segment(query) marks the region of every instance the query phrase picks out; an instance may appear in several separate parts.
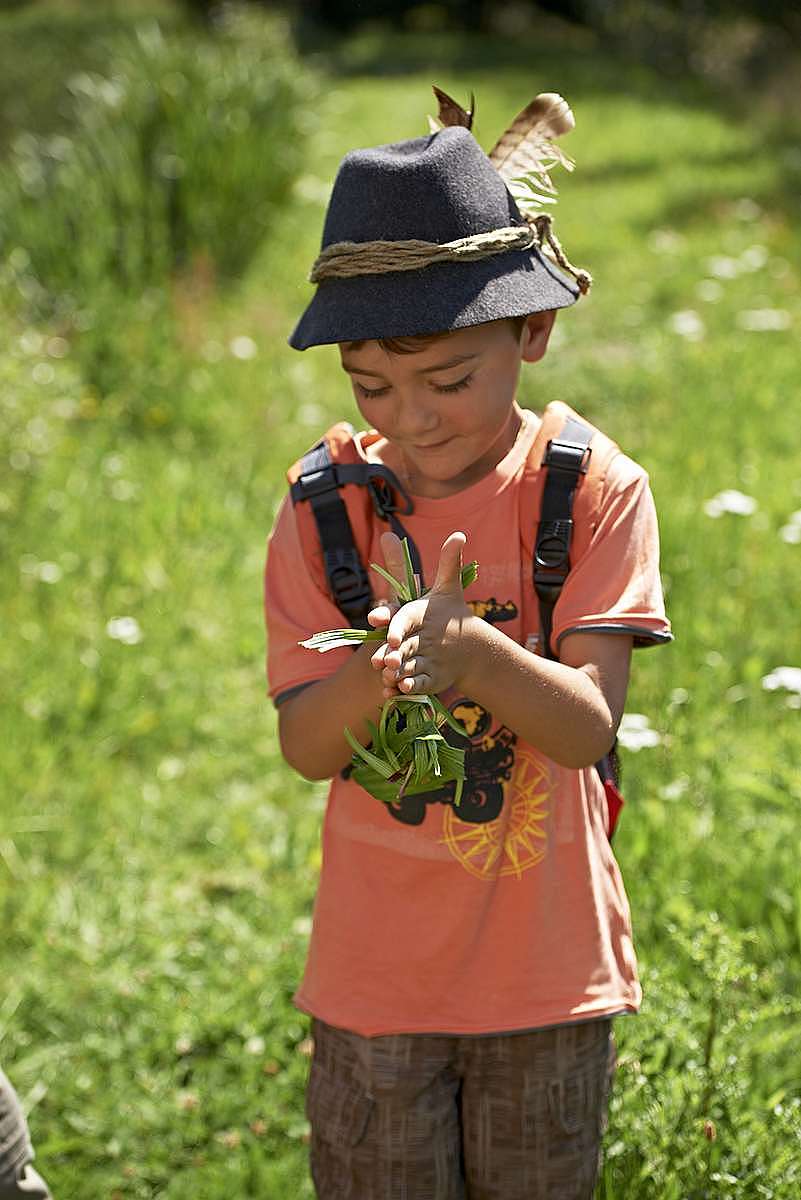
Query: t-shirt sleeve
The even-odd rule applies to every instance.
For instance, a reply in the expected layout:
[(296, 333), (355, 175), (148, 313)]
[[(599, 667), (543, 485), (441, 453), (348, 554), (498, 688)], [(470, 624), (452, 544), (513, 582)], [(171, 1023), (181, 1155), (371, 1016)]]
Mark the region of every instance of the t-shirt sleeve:
[(605, 483), (598, 522), (588, 546), (571, 568), (554, 611), (552, 641), (555, 647), (568, 633), (589, 631), (633, 635), (635, 647), (670, 642), (673, 637), (665, 611), (659, 567), (659, 538), (657, 517), (647, 473), (627, 456), (620, 454), (612, 461)]
[(335, 672), (353, 652), (349, 648), (327, 651), (324, 655), (297, 644), (317, 632), (343, 627), (347, 623), (333, 601), (313, 580), (302, 551), (292, 502), (287, 495), (280, 506), (268, 541), (264, 579), (264, 607), (266, 627), (268, 695), (277, 706), (296, 691)]

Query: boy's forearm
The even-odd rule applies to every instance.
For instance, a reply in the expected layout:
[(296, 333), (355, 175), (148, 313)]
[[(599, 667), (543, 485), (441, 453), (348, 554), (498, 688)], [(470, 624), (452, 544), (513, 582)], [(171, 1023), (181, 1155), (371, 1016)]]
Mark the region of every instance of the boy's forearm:
[(368, 718), (375, 722), (383, 704), (381, 676), (371, 667), (370, 656), (376, 646), (368, 644), (357, 649), (342, 667), (331, 676), (312, 684), (285, 702), (279, 709), (279, 735), (283, 756), (291, 766), (308, 779), (325, 779), (334, 777), (350, 760), (352, 752), (343, 734), (345, 725), (364, 744), (369, 743), (370, 737), (366, 722)]
[(471, 618), (464, 629), (466, 666), (457, 686), (492, 713), (495, 720), (502, 723), (523, 739), (563, 766), (578, 768), (596, 763), (611, 748), (615, 733), (615, 724), (603, 694), (586, 672), (529, 652), (502, 632), (479, 618)]

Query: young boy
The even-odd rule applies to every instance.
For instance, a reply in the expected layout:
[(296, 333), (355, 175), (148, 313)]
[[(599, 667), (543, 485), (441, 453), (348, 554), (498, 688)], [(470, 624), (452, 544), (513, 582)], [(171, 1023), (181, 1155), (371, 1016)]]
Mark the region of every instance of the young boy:
[[(414, 505), (402, 524), (417, 548), (428, 595), (413, 603), (376, 602), (369, 622), (387, 628), (387, 644), (315, 655), (297, 644), (312, 633), (346, 623), (319, 572), (320, 553), (303, 532), (302, 504), (283, 503), (270, 539), (265, 584), (269, 678), (284, 758), (307, 779), (332, 779), (323, 832), (323, 860), (307, 966), (295, 1003), (311, 1015), (315, 1048), (307, 1097), (313, 1180), (321, 1200), (589, 1198), (594, 1190), (614, 1057), (611, 1018), (641, 1003), (627, 900), (612, 850), (604, 790), (593, 764), (609, 751), (624, 707), (632, 646), (670, 641), (659, 582), (657, 525), (646, 473), (622, 453), (611, 453), (590, 519), (576, 522), (569, 573), (553, 612), (550, 642), (559, 658), (546, 658), (533, 586), (530, 537), (539, 513), (521, 511), (519, 501), (528, 463), (542, 461), (544, 422), (515, 401), (521, 363), (543, 358), (557, 309), (574, 303), (579, 289), (540, 252), (504, 183), (467, 129), (455, 126), (424, 138), (352, 153), (343, 160), (327, 213), (315, 295), (289, 341), (297, 349), (335, 342), (369, 432), (348, 440), (355, 459), (388, 470)], [(467, 780), (457, 807), (452, 786), (387, 805), (375, 799), (344, 774), (352, 753), (342, 733), (346, 725), (364, 742), (386, 696), (435, 692), (464, 725)], [(368, 559), (398, 569), (400, 543), (384, 521), (364, 519)], [(458, 571), (464, 550), (479, 562), (479, 578), (463, 596)], [(386, 595), (386, 585), (371, 571), (372, 596)]]

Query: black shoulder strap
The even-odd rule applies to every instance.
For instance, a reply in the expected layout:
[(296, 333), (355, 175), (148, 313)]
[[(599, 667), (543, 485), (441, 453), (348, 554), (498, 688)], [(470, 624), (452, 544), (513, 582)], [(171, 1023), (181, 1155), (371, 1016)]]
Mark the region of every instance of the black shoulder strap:
[[(367, 571), (360, 558), (346, 506), (338, 493), (341, 487), (353, 483), (367, 487), (376, 514), (387, 522), (400, 538), (408, 537), (397, 515), (398, 511), (409, 515), (413, 510), (413, 502), (390, 469), (380, 464), (366, 463), (339, 464), (333, 462), (324, 439), (303, 456), (300, 475), (289, 491), (294, 504), (307, 499), (311, 504), (322, 550), (326, 578), (335, 603), (351, 626), (368, 629), (367, 614), (373, 604)], [(417, 546), (409, 539), (413, 567), (422, 580), (422, 567)]]
[(572, 512), (574, 495), (580, 476), (587, 471), (591, 454), (590, 442), (593, 434), (591, 429), (571, 416), (566, 421), (559, 438), (549, 440), (542, 464), (546, 471), (533, 563), (534, 586), (539, 600), (541, 645), (547, 657), (556, 658), (551, 642), (553, 611), (570, 568), (569, 554), (573, 528)]
[[(570, 416), (566, 421), (559, 438), (550, 440), (542, 464), (546, 471), (542, 502), (533, 562), (534, 583), (539, 602), (541, 646), (547, 657), (554, 659), (558, 658), (551, 644), (551, 637), (554, 608), (570, 569), (569, 555), (573, 529), (572, 511), (575, 491), (581, 476), (587, 472), (592, 451), (589, 446), (594, 432), (581, 422)], [(618, 789), (620, 770), (616, 740), (611, 750), (595, 766), (605, 791), (609, 813), (610, 841), (623, 800)]]

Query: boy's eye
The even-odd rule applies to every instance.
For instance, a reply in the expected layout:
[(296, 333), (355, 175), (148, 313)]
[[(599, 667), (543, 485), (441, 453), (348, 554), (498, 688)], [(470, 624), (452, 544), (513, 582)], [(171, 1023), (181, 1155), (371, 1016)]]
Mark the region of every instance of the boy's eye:
[(435, 390), (444, 393), (450, 393), (457, 392), (469, 386), (472, 381), (473, 375), (470, 373), (462, 379), (452, 384), (436, 386)]
[(357, 390), (360, 396), (367, 398), (374, 398), (385, 394), (390, 390), (388, 386), (375, 389), (370, 389), (366, 387), (359, 381), (354, 381)]

